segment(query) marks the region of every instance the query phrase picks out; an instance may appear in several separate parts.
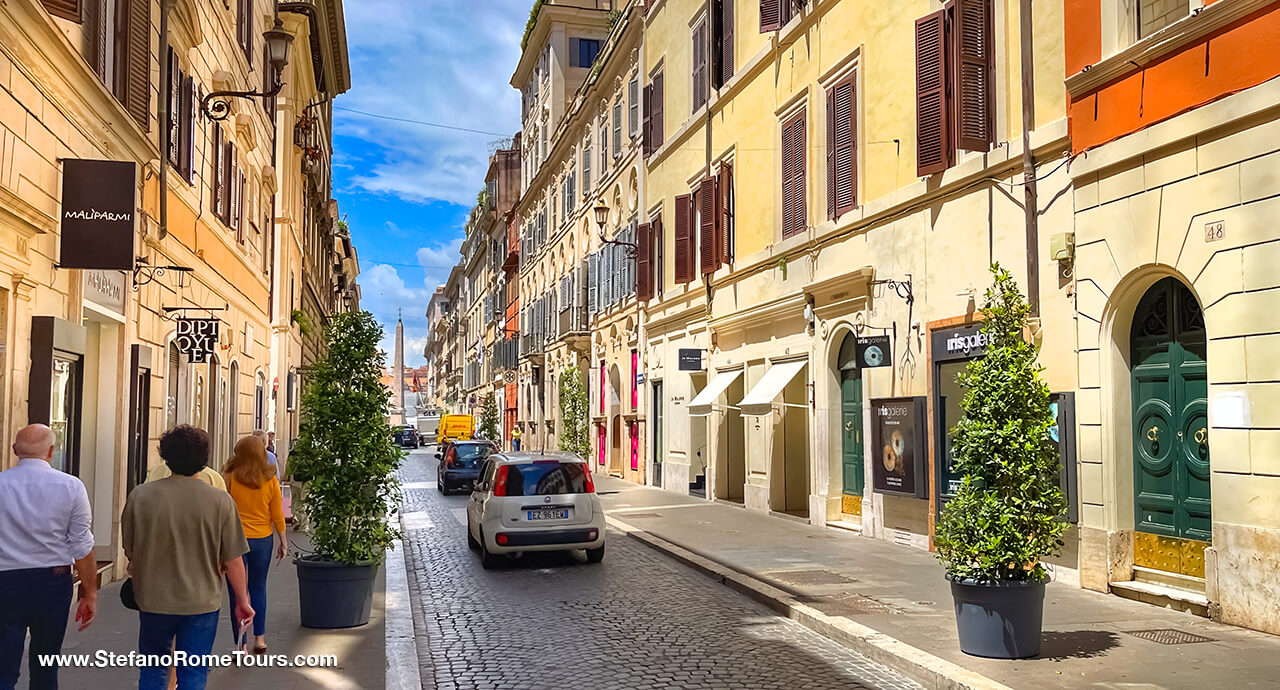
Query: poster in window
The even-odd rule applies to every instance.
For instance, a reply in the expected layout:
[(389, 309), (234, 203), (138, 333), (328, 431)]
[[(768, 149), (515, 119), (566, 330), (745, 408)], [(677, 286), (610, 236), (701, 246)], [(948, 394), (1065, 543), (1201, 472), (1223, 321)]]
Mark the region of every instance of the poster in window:
[(872, 423), (873, 487), (877, 492), (912, 495), (918, 498), (927, 498), (926, 473), (924, 469), (925, 399), (921, 397), (872, 399)]

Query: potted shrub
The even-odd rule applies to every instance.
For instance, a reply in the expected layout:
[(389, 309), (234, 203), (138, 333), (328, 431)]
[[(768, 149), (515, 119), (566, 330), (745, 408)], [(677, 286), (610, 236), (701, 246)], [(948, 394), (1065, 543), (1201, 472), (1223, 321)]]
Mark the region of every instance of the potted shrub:
[(952, 430), (952, 457), (955, 469), (963, 478), (962, 486), (941, 512), (934, 537), (938, 556), (946, 568), (953, 595), (961, 650), (973, 655), (1000, 658), (1024, 658), (1039, 654), (1046, 572), (1040, 560), (1061, 550), (1066, 500), (1059, 486), (1059, 458), (1049, 432), (1056, 422), (1050, 408), (1050, 391), (1042, 377), (1035, 346), (1026, 338), (1029, 308), (1011, 275), (993, 264), (994, 285), (986, 291), (982, 331), (988, 339), (985, 357), (972, 361), (957, 380), (966, 391), (961, 404), (962, 416)]
[(314, 628), (350, 628), (368, 623), (376, 573), (388, 547), (399, 534), (389, 521), (391, 507), (399, 496), (394, 474), (403, 454), (395, 445), (385, 417), (390, 391), (379, 381), (385, 358), (377, 348), (383, 331), (367, 311), (337, 314), (326, 327), (326, 355), (308, 370), (302, 405), (302, 422), (297, 442), (288, 459), (293, 473), (307, 481), (300, 505), (310, 527), (314, 553), (296, 558), (302, 626)]

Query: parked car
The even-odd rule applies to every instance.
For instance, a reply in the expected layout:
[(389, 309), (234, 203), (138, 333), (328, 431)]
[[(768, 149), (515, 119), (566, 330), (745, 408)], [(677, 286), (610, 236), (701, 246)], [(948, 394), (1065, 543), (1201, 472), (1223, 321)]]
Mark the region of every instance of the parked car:
[(437, 450), (436, 456), (438, 460), (437, 487), (442, 494), (447, 495), (472, 490), (485, 462), (497, 449), (493, 444), (487, 441), (460, 441), (451, 443)]
[(483, 567), (487, 569), (498, 565), (503, 555), (527, 551), (549, 551), (585, 549), (588, 562), (599, 563), (604, 557), (605, 522), (603, 510), (589, 468), (583, 459), (572, 453), (560, 452), (537, 453), (521, 452), (506, 452), (491, 454), (484, 465), (467, 507), (468, 544), (473, 549), (479, 550)]
[(474, 419), (473, 415), (455, 414), (441, 416), (438, 426), (436, 443), (442, 444), (448, 441), (465, 440), (471, 440), (474, 433)]
[(398, 442), (400, 446), (415, 449), (419, 447), (418, 434), (414, 428), (406, 426), (401, 429), (400, 428)]

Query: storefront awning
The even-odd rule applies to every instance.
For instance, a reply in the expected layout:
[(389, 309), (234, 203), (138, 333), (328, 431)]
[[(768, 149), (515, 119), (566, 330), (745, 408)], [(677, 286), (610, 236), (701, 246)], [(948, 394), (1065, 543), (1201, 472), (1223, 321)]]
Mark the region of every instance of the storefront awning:
[(687, 408), (691, 416), (706, 416), (711, 414), (713, 404), (742, 373), (741, 369), (719, 373), (690, 401)]
[(755, 386), (748, 393), (739, 406), (742, 414), (749, 416), (761, 416), (768, 415), (772, 410), (773, 402), (795, 375), (799, 373), (808, 363), (804, 360), (779, 363), (770, 368)]

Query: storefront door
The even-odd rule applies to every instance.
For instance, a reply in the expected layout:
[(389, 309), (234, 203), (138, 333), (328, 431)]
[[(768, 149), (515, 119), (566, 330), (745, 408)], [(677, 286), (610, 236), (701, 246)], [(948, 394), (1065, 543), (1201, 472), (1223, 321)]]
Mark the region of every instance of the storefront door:
[(1201, 307), (1187, 287), (1174, 278), (1165, 278), (1146, 292), (1136, 311), (1131, 332), (1135, 515), (1135, 565), (1200, 577), (1204, 576), (1203, 551), (1211, 540), (1210, 473), (1207, 414), (1206, 337)]
[(860, 373), (857, 369), (841, 371), (841, 401), (842, 465), (843, 488), (842, 493), (842, 512), (861, 516), (864, 482), (863, 422), (862, 385)]

